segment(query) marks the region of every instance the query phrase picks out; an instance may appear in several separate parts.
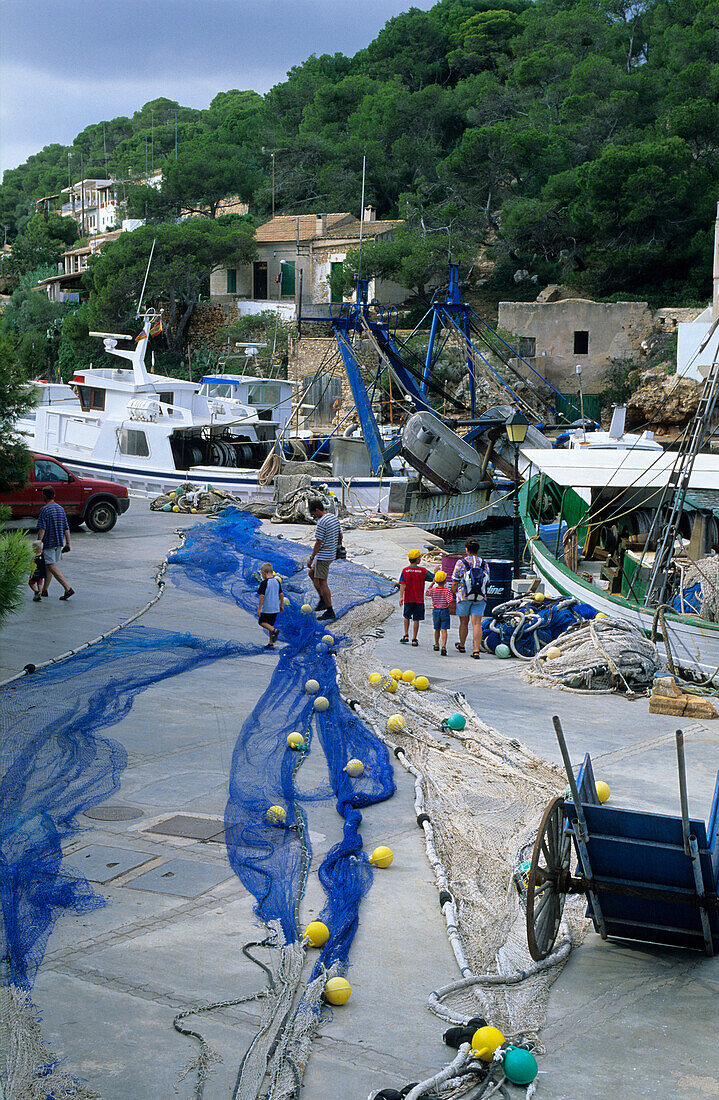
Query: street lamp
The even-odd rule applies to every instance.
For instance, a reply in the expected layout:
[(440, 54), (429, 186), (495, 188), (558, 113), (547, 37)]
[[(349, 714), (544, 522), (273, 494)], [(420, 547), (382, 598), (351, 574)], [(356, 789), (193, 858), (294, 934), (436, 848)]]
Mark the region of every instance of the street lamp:
[(519, 472), (518, 467), (519, 449), (526, 437), (529, 424), (527, 420), (519, 410), (515, 410), (505, 423), (505, 428), (508, 438), (514, 449), (514, 503), (513, 526), (513, 579), (518, 580), (520, 567), (519, 536)]

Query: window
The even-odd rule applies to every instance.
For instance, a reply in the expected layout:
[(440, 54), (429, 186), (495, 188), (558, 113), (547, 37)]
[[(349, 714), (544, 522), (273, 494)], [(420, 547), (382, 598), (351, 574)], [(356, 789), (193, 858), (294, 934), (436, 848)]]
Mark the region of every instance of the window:
[(526, 359), (536, 357), (536, 338), (530, 337), (519, 337), (518, 342), (518, 352), (521, 357)]
[(94, 410), (103, 411), (105, 407), (105, 390), (101, 388), (97, 388), (86, 386), (77, 386), (76, 390), (83, 411), (87, 411)]
[(237, 292), (237, 268), (227, 268), (227, 288), (226, 292), (229, 294), (233, 294)]
[(217, 383), (203, 383), (200, 388), (199, 392), (201, 396), (212, 398), (229, 399), (233, 398), (234, 394), (234, 388), (231, 384)]
[(68, 483), (70, 479), (69, 473), (55, 462), (45, 459), (37, 459), (34, 463), (34, 476), (36, 482)]
[(248, 385), (247, 396), (247, 403), (252, 406), (265, 405), (275, 406), (280, 403), (281, 397), (280, 385), (269, 383), (256, 383)]
[(587, 355), (589, 347), (589, 332), (585, 330), (576, 330), (574, 333), (574, 355)]
[(303, 400), (303, 405), (308, 408), (310, 426), (327, 425), (333, 421), (342, 401), (342, 386), (341, 379), (321, 374), (311, 385)]
[(144, 431), (126, 428), (119, 428), (118, 433), (119, 449), (122, 454), (133, 456), (147, 457), (150, 453), (146, 435)]
[(168, 405), (172, 405), (174, 404), (172, 391), (167, 391), (165, 392), (161, 392), (157, 395), (160, 402)]

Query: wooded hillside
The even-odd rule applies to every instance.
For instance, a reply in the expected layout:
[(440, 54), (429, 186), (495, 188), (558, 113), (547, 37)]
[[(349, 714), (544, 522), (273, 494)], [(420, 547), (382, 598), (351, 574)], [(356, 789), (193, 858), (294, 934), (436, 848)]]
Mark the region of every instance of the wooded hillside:
[(428, 12), (413, 9), (389, 21), (377, 38), (351, 59), (340, 54), (310, 57), (263, 97), (251, 91), (221, 91), (204, 112), (155, 99), (132, 117), (94, 123), (77, 136), (71, 148), (53, 144), (5, 174), (0, 191), (0, 212), (10, 240), (25, 228), (37, 197), (55, 193), (68, 182), (68, 152), (72, 178), (111, 175), (127, 180), (151, 167), (162, 167), (167, 177), (157, 208), (142, 194), (133, 196), (155, 218), (168, 218), (180, 204), (212, 203), (219, 194), (238, 193), (261, 219), (271, 210), (271, 155), (275, 158), (276, 212), (359, 210), (363, 154), (367, 157), (367, 200), (382, 217), (405, 217), (423, 245), (445, 256), (487, 245), (497, 281), (510, 284), (517, 268), (538, 275), (540, 282), (565, 281), (595, 297), (642, 296), (657, 304), (701, 302), (710, 296), (712, 226), (719, 192), (719, 3), (711, 0), (442, 0)]

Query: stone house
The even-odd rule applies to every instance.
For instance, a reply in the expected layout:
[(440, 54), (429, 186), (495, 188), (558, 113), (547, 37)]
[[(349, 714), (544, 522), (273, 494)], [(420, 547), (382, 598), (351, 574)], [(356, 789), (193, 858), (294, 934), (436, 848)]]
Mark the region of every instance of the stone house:
[[(348, 212), (322, 214), (278, 215), (256, 229), (257, 259), (250, 265), (227, 266), (214, 269), (210, 279), (210, 299), (229, 310), (237, 308), (241, 316), (269, 309), (278, 310), (288, 319), (294, 318), (302, 282), (303, 312), (307, 312), (310, 303), (329, 303), (331, 295), (328, 279), (334, 265), (342, 265), (348, 251), (358, 247), (361, 227), (363, 240), (387, 239), (401, 222), (376, 220), (374, 209), (367, 207), (363, 222)], [(391, 304), (399, 303), (407, 296), (404, 289), (388, 281), (372, 280), (369, 289), (370, 296)]]
[[(596, 394), (603, 388), (605, 375), (613, 359), (638, 358), (643, 354), (642, 344), (651, 334), (654, 324), (654, 315), (647, 302), (601, 303), (585, 299), (562, 296), (561, 288), (549, 287), (533, 302), (500, 302), (498, 324), (501, 330), (510, 334), (510, 340), (520, 356), (525, 359), (561, 393), (577, 392), (576, 367), (581, 366), (582, 384), (585, 394)], [(521, 368), (521, 362), (514, 361)]]

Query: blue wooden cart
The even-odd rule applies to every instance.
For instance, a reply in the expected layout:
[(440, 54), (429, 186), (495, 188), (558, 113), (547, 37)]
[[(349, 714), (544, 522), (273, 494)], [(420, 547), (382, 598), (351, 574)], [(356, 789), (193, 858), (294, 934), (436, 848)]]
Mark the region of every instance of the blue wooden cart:
[[(553, 719), (572, 797), (557, 796), (545, 809), (536, 840), (527, 883), (527, 935), (530, 954), (538, 961), (550, 955), (557, 937), (567, 894), (586, 894), (588, 914), (601, 937), (699, 949), (712, 956), (719, 947), (719, 902), (717, 898), (719, 859), (719, 775), (716, 784), (708, 825), (688, 817), (683, 731), (676, 732), (681, 817), (676, 817), (608, 807), (599, 803), (590, 756), (586, 755), (576, 780), (559, 718)], [(571, 868), (573, 852), (577, 860), (574, 874)]]

